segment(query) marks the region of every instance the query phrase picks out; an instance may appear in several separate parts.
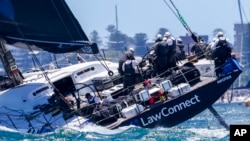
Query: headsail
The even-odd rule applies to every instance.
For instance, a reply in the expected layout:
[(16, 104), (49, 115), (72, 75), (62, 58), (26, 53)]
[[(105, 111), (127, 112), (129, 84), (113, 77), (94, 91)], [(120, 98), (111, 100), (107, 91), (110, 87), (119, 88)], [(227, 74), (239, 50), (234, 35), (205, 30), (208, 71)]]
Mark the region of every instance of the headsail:
[(93, 53), (95, 54), (99, 52), (96, 43), (92, 44), (82, 29), (79, 23), (76, 19), (66, 3), (65, 0), (0, 0), (0, 36), (7, 41), (8, 44), (12, 44), (18, 47), (27, 47), (28, 44), (30, 47), (44, 50), (49, 52), (56, 53), (64, 53), (68, 52), (79, 51), (85, 53)]

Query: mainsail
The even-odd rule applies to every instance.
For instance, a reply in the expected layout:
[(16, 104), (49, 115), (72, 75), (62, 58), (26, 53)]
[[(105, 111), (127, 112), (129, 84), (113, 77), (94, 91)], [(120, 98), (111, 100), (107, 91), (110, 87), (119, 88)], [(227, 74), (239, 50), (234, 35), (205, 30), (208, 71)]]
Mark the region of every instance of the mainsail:
[(73, 14), (64, 0), (0, 0), (0, 37), (4, 39), (8, 44), (11, 44), (17, 47), (26, 47), (40, 49), (50, 52), (55, 53), (63, 53), (76, 51), (79, 52), (91, 54), (95, 54), (99, 52), (97, 45), (95, 43), (91, 43), (86, 35), (82, 29), (79, 23)]

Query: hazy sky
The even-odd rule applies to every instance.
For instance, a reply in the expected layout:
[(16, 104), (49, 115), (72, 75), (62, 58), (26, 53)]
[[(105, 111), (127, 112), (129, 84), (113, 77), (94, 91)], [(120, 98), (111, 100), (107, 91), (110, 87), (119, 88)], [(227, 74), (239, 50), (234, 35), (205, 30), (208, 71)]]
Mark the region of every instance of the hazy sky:
[[(107, 37), (108, 33), (106, 27), (111, 24), (116, 25), (115, 10), (115, 4), (118, 8), (118, 25), (120, 31), (132, 37), (137, 33), (147, 33), (149, 40), (153, 40), (159, 28), (163, 27), (169, 29), (172, 34), (176, 37), (185, 35), (187, 32), (165, 3), (163, 0), (66, 0), (72, 11), (81, 24), (83, 29), (86, 33), (88, 37), (93, 30), (97, 30), (101, 38)], [(187, 23), (190, 27), (192, 31), (202, 35), (208, 35), (212, 38), (212, 31), (217, 28), (223, 28), (226, 36), (233, 40), (234, 29), (234, 23), (241, 23), (238, 4), (238, 0), (172, 0)], [(243, 21), (245, 23), (249, 23), (250, 17), (250, 0), (241, 0), (242, 7)], [(165, 0), (170, 4), (169, 0)]]

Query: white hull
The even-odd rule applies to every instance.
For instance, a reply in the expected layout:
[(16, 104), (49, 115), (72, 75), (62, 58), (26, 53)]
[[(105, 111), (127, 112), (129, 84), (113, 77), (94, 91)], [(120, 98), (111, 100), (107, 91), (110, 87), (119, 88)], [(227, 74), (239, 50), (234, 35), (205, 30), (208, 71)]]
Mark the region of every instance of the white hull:
[[(213, 60), (209, 60), (204, 58), (205, 59), (199, 59), (198, 62), (193, 62), (196, 67), (200, 72), (201, 75), (207, 77), (215, 77), (214, 64)], [(178, 65), (181, 65), (189, 61), (187, 60), (178, 61), (181, 63)]]
[[(39, 133), (50, 131), (58, 127), (62, 127), (66, 126), (73, 127), (80, 127), (80, 125), (88, 120), (84, 118), (76, 116), (64, 120), (62, 113), (59, 109), (54, 107), (50, 110), (43, 107), (49, 106), (49, 100), (55, 93), (54, 89), (43, 76), (42, 72), (36, 72), (24, 79), (24, 83), (16, 87), (5, 90), (0, 92), (0, 124), (9, 128), (24, 132)], [(63, 84), (62, 88), (58, 87), (59, 91), (65, 92), (61, 94), (66, 97), (74, 91), (67, 91), (66, 87), (74, 87), (74, 89), (78, 89), (86, 85), (94, 83), (91, 80), (96, 78), (107, 79), (110, 77), (107, 70), (97, 60), (92, 62), (87, 62), (73, 65), (59, 69), (51, 70), (47, 72), (47, 76), (54, 85)], [(117, 76), (117, 71), (118, 64), (110, 62), (105, 62), (111, 71), (112, 69)], [(87, 92), (91, 91), (95, 87), (91, 86), (91, 89), (87, 87), (79, 91), (79, 95), (83, 97)], [(41, 111), (42, 108), (47, 109), (42, 112)], [(71, 81), (65, 81), (66, 79), (71, 79)]]

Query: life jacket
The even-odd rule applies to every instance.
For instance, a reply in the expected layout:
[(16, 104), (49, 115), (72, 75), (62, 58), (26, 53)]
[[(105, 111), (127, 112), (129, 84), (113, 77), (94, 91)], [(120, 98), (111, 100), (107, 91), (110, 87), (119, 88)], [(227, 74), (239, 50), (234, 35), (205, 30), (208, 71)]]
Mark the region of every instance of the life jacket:
[(170, 39), (173, 41), (173, 44), (169, 46), (168, 45), (169, 51), (170, 54), (176, 52), (176, 40), (173, 38)]
[(223, 39), (220, 39), (217, 44), (216, 47), (216, 48), (213, 53), (213, 57), (218, 57), (218, 55), (222, 55), (226, 57), (228, 57), (231, 53), (231, 49), (228, 45), (228, 43), (226, 39), (227, 38)]
[(90, 105), (95, 103), (95, 98), (97, 97), (94, 96), (90, 99), (88, 99), (88, 102)]
[(122, 69), (122, 66), (125, 61), (126, 63), (126, 60), (135, 60), (135, 57), (133, 56), (129, 56), (126, 54), (124, 54), (119, 60), (119, 62), (118, 71), (121, 76), (125, 74), (124, 73)]
[(134, 69), (132, 60), (127, 60), (131, 62), (130, 63), (126, 63), (125, 61), (124, 68), (124, 75), (129, 76), (134, 76), (135, 72), (135, 69)]
[(226, 40), (227, 39), (222, 39), (224, 40), (220, 39), (217, 44), (216, 47), (216, 49), (220, 50), (225, 51), (228, 46), (228, 44)]
[(176, 64), (176, 40), (175, 39), (171, 37), (170, 40), (172, 40), (173, 44), (172, 42), (172, 45), (167, 45), (169, 49), (167, 56), (167, 68), (166, 69), (170, 68), (177, 69)]
[(156, 48), (155, 53), (157, 57), (166, 57), (169, 50), (169, 47), (165, 45), (167, 44), (163, 42), (159, 42), (157, 43), (156, 44)]
[(179, 44), (178, 46), (177, 44), (176, 51), (176, 56), (178, 60), (182, 60), (186, 59), (186, 53), (185, 55), (184, 45), (183, 44)]

